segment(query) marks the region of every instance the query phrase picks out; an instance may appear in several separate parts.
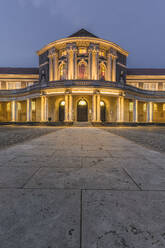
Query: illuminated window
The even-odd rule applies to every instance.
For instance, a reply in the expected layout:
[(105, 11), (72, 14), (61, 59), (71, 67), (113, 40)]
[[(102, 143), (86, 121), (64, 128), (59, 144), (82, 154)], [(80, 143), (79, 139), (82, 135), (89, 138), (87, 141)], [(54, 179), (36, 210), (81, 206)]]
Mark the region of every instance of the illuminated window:
[(35, 111), (36, 109), (36, 102), (34, 101), (32, 101), (32, 111)]
[(158, 108), (157, 104), (154, 104), (154, 110), (155, 112), (159, 109)]
[(83, 106), (87, 105), (87, 102), (84, 100), (80, 100), (78, 104), (79, 105)]
[(165, 104), (163, 104), (163, 111), (165, 111)]
[(143, 112), (146, 112), (147, 108), (147, 104), (145, 102), (143, 105)]
[(7, 112), (10, 112), (10, 103), (7, 103)]
[(133, 102), (130, 102), (129, 105), (129, 111), (132, 112), (133, 112)]
[(102, 101), (100, 101), (100, 106), (104, 106), (106, 104)]
[(102, 50), (100, 51), (99, 52), (99, 56), (104, 57), (105, 57), (105, 52), (106, 51)]
[(15, 83), (13, 82), (8, 82), (8, 89), (10, 90), (15, 88)]
[(106, 68), (104, 64), (102, 63), (101, 62), (99, 72), (99, 76), (100, 80), (105, 80)]
[(66, 79), (66, 64), (64, 63), (63, 62), (60, 66), (60, 80), (62, 80)]
[(21, 87), (21, 82), (15, 82), (15, 89), (20, 89)]
[(79, 54), (83, 54), (87, 53), (87, 49), (85, 48), (79, 48)]
[(80, 62), (78, 66), (78, 75), (79, 79), (86, 79), (87, 77), (87, 68), (86, 63), (82, 62)]
[(60, 106), (65, 106), (65, 101), (61, 101)]
[(66, 54), (66, 50), (64, 50), (61, 52), (61, 56), (66, 56), (67, 52)]
[(21, 111), (21, 103), (19, 101), (17, 104), (17, 110), (20, 111)]

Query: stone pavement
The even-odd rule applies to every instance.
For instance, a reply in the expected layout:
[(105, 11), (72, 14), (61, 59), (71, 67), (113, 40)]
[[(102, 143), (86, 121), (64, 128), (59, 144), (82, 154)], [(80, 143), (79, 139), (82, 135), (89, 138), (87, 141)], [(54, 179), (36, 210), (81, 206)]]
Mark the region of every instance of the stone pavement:
[(154, 151), (111, 133), (101, 128), (77, 127), (79, 128), (69, 128), (57, 129), (53, 132), (24, 143), (19, 144), (0, 151), (0, 247), (5, 248), (126, 248), (154, 248), (165, 247), (165, 154)]

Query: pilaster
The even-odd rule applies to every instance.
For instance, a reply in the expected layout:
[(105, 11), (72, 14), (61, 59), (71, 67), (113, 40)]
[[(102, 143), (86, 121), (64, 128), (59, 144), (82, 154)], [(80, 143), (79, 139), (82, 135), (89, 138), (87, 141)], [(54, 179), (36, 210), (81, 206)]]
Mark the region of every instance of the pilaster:
[(27, 113), (26, 111), (27, 117), (27, 122), (33, 121), (32, 120), (32, 114), (31, 103), (31, 99), (27, 99)]
[(119, 96), (117, 99), (117, 122), (124, 122), (124, 97), (123, 96)]
[(53, 68), (54, 66), (53, 75), (53, 79), (54, 81), (58, 80), (58, 51), (55, 50), (55, 51), (53, 55)]
[(69, 122), (69, 95), (66, 91), (65, 98), (65, 122)]
[(17, 120), (17, 104), (15, 100), (14, 99), (11, 103), (11, 120), (12, 122), (16, 122)]
[(135, 99), (133, 105), (133, 120), (134, 122), (138, 122), (138, 100)]
[(96, 122), (96, 108), (97, 110), (96, 106), (96, 103), (97, 97), (95, 93), (92, 97), (92, 121), (95, 122)]
[(67, 50), (68, 66), (68, 80), (71, 80), (75, 78), (75, 65), (76, 59), (75, 61), (76, 56), (75, 54), (77, 50), (76, 45), (76, 43), (70, 43), (68, 44), (67, 45)]
[(112, 81), (112, 55), (109, 50), (107, 57), (107, 79), (108, 81)]
[(147, 105), (147, 122), (148, 122), (152, 123), (153, 121), (153, 103), (152, 102), (148, 102)]
[(45, 96), (41, 96), (41, 122), (45, 122), (48, 121), (48, 98)]
[(55, 50), (53, 47), (50, 51), (49, 49), (49, 56), (48, 54), (49, 60), (49, 81), (53, 81), (54, 77), (53, 70), (54, 69), (53, 66), (53, 55)]

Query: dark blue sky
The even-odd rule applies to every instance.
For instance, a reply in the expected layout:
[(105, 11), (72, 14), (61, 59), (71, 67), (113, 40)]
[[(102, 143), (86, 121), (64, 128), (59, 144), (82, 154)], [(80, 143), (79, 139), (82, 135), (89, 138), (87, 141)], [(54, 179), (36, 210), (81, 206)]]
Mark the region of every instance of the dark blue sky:
[(164, 12), (165, 8), (165, 0), (77, 0), (0, 0), (0, 66), (19, 66), (23, 67), (38, 66), (38, 58), (35, 52), (49, 42), (62, 38), (71, 34), (81, 28), (85, 28), (102, 38), (109, 40), (118, 44), (123, 48), (129, 51), (128, 67), (148, 67), (165, 68), (165, 16)]

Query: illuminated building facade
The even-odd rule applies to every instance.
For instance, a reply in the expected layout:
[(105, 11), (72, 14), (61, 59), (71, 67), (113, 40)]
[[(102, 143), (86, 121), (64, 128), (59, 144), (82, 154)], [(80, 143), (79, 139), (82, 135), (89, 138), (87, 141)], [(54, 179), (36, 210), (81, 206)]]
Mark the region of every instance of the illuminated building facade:
[(37, 52), (39, 59), (39, 68), (0, 68), (0, 122), (52, 122), (56, 123), (65, 122), (65, 123), (82, 122), (100, 123), (103, 122), (112, 123), (117, 122), (122, 123), (127, 122), (142, 123), (165, 122), (165, 69), (131, 69), (127, 68), (127, 60), (128, 52), (123, 49), (114, 43), (99, 38), (85, 30), (81, 30), (66, 38), (50, 43)]

